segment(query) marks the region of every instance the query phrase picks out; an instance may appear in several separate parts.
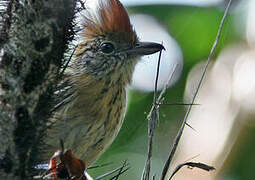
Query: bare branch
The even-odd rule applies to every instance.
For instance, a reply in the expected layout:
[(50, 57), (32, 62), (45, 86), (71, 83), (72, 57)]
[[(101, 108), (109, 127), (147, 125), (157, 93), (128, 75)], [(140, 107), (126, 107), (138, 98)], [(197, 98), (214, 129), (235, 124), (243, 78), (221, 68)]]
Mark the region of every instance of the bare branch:
[(177, 65), (174, 66), (173, 70), (168, 79), (163, 89), (157, 99), (157, 91), (158, 81), (160, 69), (160, 63), (162, 51), (160, 51), (159, 57), (158, 61), (157, 72), (155, 83), (154, 99), (152, 107), (150, 112), (148, 116), (147, 115), (148, 125), (148, 149), (146, 162), (141, 179), (144, 180), (149, 180), (150, 178), (150, 173), (151, 161), (152, 153), (153, 139), (155, 127), (155, 125), (159, 118), (159, 114), (158, 110), (160, 106), (159, 103), (161, 103), (162, 100), (163, 102), (163, 95), (166, 91), (167, 88), (169, 84), (172, 79), (173, 75), (174, 74), (177, 67)]
[[(119, 170), (118, 174), (110, 179), (111, 180), (118, 180), (118, 179), (120, 176), (122, 174), (128, 170), (129, 168), (129, 167), (125, 169), (123, 168), (127, 165), (127, 161), (124, 161), (123, 165)], [(123, 171), (123, 169), (124, 169), (124, 170)]]
[(199, 82), (198, 86), (195, 92), (191, 102), (186, 113), (181, 127), (177, 135), (170, 153), (168, 158), (163, 169), (161, 177), (161, 180), (164, 180), (167, 174), (167, 172), (169, 168), (175, 153), (181, 137), (183, 133), (184, 129), (187, 124), (187, 119), (191, 110), (192, 106), (194, 103), (197, 96), (199, 90), (204, 79), (206, 72), (214, 54), (216, 48), (220, 39), (222, 30), (225, 23), (226, 18), (228, 14), (232, 1), (233, 0), (229, 0), (229, 2), (227, 6), (221, 21), (218, 32), (216, 38), (216, 39), (213, 45), (208, 58), (207, 61), (207, 62), (203, 70), (202, 75)]
[(63, 77), (65, 71), (68, 67), (68, 66), (71, 61), (76, 49), (77, 49), (78, 45), (76, 45), (72, 51), (72, 52), (69, 58), (66, 63), (65, 63), (63, 68), (59, 75), (60, 78)]
[(155, 84), (154, 97), (154, 105), (156, 103), (157, 97), (157, 92), (158, 82), (160, 70), (160, 65), (161, 61), (162, 49), (159, 54), (158, 62), (156, 74)]
[(153, 105), (151, 111), (148, 116), (147, 118), (148, 120), (148, 136), (149, 140), (148, 145), (148, 150), (146, 164), (143, 171), (142, 180), (149, 180), (151, 163), (152, 151), (153, 138), (154, 134), (155, 124), (158, 118), (158, 106), (156, 106), (157, 98), (157, 91), (158, 81), (160, 69), (160, 63), (161, 61), (162, 49), (159, 54), (159, 57), (158, 61), (156, 78), (155, 83), (154, 98)]
[(122, 166), (118, 168), (104, 174), (94, 179), (95, 180), (100, 180), (113, 174), (114, 174), (114, 173), (119, 171), (119, 173), (115, 176), (110, 179), (113, 180), (115, 177), (115, 180), (117, 180), (119, 176), (125, 172), (130, 168), (126, 166), (128, 166), (128, 163), (125, 161)]
[(193, 106), (196, 105), (194, 106), (200, 105), (202, 104), (197, 104), (183, 103), (161, 103), (157, 105), (164, 106)]
[(89, 170), (103, 167), (113, 164), (113, 162), (108, 162), (110, 163), (107, 163), (99, 165), (92, 166), (87, 168)]
[(173, 179), (172, 178), (182, 167), (187, 166), (191, 168), (195, 168), (194, 167), (207, 171), (211, 171), (216, 169), (215, 168), (211, 166), (205, 165), (207, 164), (192, 162), (188, 162), (180, 164), (179, 164), (174, 170), (170, 176), (169, 180)]
[(152, 180), (156, 180), (156, 175), (153, 175), (152, 178)]

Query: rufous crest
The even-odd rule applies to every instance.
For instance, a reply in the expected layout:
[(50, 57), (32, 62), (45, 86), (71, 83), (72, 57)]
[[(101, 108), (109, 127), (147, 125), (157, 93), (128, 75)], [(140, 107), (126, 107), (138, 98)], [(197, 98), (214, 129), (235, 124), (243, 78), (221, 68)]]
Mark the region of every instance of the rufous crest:
[(84, 20), (83, 25), (85, 29), (84, 30), (83, 36), (86, 37), (92, 37), (100, 35), (111, 34), (117, 34), (121, 36), (125, 41), (129, 41), (136, 42), (137, 40), (137, 36), (130, 22), (130, 20), (128, 14), (126, 10), (120, 2), (119, 0), (98, 0), (98, 3), (95, 12), (90, 12), (86, 13)]

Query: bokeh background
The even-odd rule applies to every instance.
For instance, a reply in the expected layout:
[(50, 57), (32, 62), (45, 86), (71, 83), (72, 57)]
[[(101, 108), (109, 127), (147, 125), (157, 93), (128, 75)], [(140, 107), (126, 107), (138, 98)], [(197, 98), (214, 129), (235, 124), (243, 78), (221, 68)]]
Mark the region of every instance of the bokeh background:
[[(234, 0), (214, 57), (196, 101), (199, 105), (193, 107), (188, 122), (194, 129), (186, 127), (175, 157), (173, 168), (178, 164), (188, 161), (202, 162), (213, 166), (217, 169), (210, 173), (197, 169), (184, 168), (175, 176), (174, 180), (251, 180), (255, 179), (254, 169), (255, 165), (255, 88), (255, 0)], [(215, 39), (222, 16), (228, 0), (143, 0), (122, 0), (121, 2), (127, 6), (134, 27), (142, 40), (161, 42), (166, 46), (166, 50), (163, 54), (160, 75), (159, 89), (164, 85), (175, 64), (178, 64), (176, 72), (165, 97), (165, 103), (189, 103), (196, 87), (206, 60)], [(105, 172), (120, 166), (126, 159), (132, 168), (119, 179), (127, 180), (140, 179), (146, 158), (147, 146), (147, 122), (146, 117), (151, 107), (152, 102), (157, 60), (157, 55), (142, 58), (137, 66), (128, 95), (128, 107), (124, 124), (117, 138), (108, 150), (95, 164), (101, 164), (109, 162), (114, 163), (106, 167), (89, 170), (90, 174), (95, 177)], [(174, 139), (187, 109), (185, 106), (161, 106), (160, 111), (160, 119), (156, 128), (154, 143), (152, 167), (151, 171), (158, 178), (168, 155)]]

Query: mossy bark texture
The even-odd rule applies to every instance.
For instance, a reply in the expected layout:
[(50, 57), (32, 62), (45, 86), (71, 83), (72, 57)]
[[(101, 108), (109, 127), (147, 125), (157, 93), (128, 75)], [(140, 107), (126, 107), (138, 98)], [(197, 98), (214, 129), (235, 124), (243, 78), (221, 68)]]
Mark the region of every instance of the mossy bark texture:
[(75, 0), (4, 0), (5, 10), (1, 15), (0, 32), (0, 179), (10, 180), (32, 179), (34, 171), (33, 167), (40, 162), (40, 153), (43, 148), (42, 138), (46, 127), (47, 120), (50, 115), (50, 110), (54, 89), (57, 83), (59, 71), (63, 63), (63, 59), (64, 53), (67, 49), (68, 42), (72, 39), (73, 32), (72, 29), (72, 22), (75, 6)]

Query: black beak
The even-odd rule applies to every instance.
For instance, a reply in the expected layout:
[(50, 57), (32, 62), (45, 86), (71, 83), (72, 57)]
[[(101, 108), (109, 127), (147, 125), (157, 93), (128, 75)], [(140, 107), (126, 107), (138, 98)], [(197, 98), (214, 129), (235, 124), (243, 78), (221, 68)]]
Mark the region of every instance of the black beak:
[(151, 42), (138, 42), (135, 46), (135, 47), (126, 51), (127, 54), (128, 52), (128, 55), (140, 55), (140, 56), (144, 55), (148, 55), (153, 54), (162, 50), (165, 50), (164, 46), (160, 44)]

